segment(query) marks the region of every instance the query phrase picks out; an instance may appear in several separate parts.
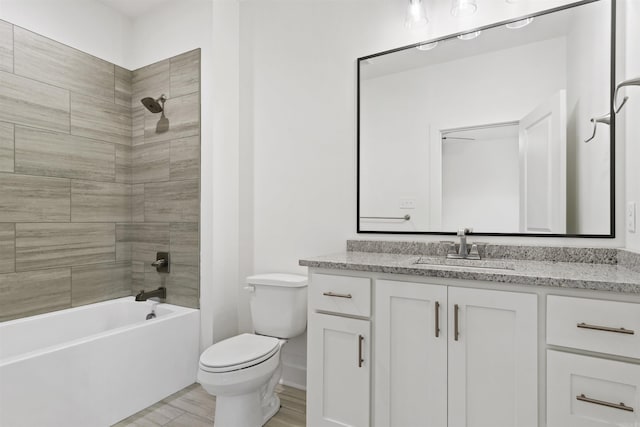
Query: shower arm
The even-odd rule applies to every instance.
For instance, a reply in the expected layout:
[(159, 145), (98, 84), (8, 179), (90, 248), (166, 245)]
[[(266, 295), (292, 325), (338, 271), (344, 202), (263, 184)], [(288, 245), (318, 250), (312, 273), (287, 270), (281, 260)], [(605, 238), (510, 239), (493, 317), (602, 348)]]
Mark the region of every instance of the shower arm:
[(619, 83), (616, 87), (614, 94), (614, 110), (617, 115), (629, 99), (628, 95), (624, 97), (620, 105), (617, 104), (618, 98), (618, 94), (619, 90), (623, 87), (630, 86), (640, 86), (640, 77), (636, 77), (631, 79), (625, 80)]
[(602, 123), (608, 125), (610, 125), (610, 113), (608, 113), (601, 116), (591, 118), (590, 120), (593, 124), (593, 130), (592, 135), (588, 138), (583, 141), (587, 143), (591, 141), (595, 138), (596, 134), (597, 128), (598, 123)]

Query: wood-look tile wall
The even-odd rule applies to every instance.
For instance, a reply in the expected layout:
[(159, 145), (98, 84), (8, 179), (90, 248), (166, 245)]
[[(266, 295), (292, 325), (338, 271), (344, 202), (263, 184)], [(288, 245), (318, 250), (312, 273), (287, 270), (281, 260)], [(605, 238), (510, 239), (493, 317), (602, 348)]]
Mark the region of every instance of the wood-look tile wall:
[[(162, 284), (168, 287), (168, 302), (197, 307), (199, 293), (200, 52), (195, 50), (133, 72), (0, 20), (0, 321), (126, 296), (140, 289), (150, 290)], [(168, 97), (164, 112), (170, 128), (156, 127), (161, 115), (148, 113), (140, 103), (142, 97), (158, 97), (162, 92)], [(158, 274), (150, 265), (157, 251), (171, 251), (173, 266), (170, 275)]]
[[(167, 286), (168, 302), (193, 307), (199, 307), (199, 225), (200, 201), (200, 50), (197, 49), (134, 71), (131, 84), (132, 100), (132, 223), (121, 224), (116, 231), (116, 252), (131, 253), (133, 289), (153, 289), (161, 285)], [(165, 117), (169, 122), (168, 130), (163, 131), (162, 114), (152, 114), (141, 105), (140, 99), (146, 97), (158, 98), (163, 93), (168, 99), (165, 105)], [(169, 251), (171, 258), (171, 273), (159, 274), (148, 264), (155, 259), (155, 251)]]

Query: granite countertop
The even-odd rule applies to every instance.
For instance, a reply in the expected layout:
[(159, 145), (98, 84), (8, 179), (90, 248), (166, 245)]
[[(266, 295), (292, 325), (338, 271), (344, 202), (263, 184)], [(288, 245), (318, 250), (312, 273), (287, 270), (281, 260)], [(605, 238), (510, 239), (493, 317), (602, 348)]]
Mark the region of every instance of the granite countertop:
[(526, 285), (572, 288), (640, 294), (640, 272), (632, 265), (628, 267), (614, 262), (599, 263), (593, 262), (561, 262), (545, 260), (517, 259), (502, 258), (498, 259), (486, 258), (480, 261), (446, 260), (444, 256), (423, 255), (419, 254), (348, 251), (330, 255), (301, 259), (299, 265), (309, 267), (329, 269), (362, 271), (456, 279), (475, 280)]

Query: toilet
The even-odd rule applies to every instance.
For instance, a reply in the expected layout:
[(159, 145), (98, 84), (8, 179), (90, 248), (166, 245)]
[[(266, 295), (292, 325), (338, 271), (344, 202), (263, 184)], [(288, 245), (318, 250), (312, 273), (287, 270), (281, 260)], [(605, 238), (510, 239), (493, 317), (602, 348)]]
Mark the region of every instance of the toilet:
[(306, 329), (307, 313), (307, 276), (274, 273), (248, 276), (246, 290), (251, 293), (250, 304), (254, 330), (253, 334), (244, 333), (216, 343), (205, 350), (199, 359), (198, 381), (206, 391), (216, 397), (216, 405), (214, 423), (216, 427), (261, 427), (280, 409), (280, 401), (274, 390), (282, 374), (281, 351), (287, 340), (303, 333)]

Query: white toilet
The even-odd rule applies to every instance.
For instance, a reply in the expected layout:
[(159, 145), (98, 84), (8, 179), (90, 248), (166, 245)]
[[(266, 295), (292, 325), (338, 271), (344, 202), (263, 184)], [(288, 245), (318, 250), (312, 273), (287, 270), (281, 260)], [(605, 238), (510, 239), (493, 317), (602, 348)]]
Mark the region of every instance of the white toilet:
[(219, 342), (211, 346), (202, 353), (199, 363), (198, 381), (207, 392), (216, 396), (216, 405), (214, 423), (216, 427), (261, 427), (280, 409), (280, 399), (273, 391), (282, 374), (281, 350), (287, 339), (300, 335), (305, 331), (307, 318), (307, 276), (275, 273), (251, 276), (247, 278), (247, 289), (251, 294), (250, 306), (255, 334), (242, 334)]

